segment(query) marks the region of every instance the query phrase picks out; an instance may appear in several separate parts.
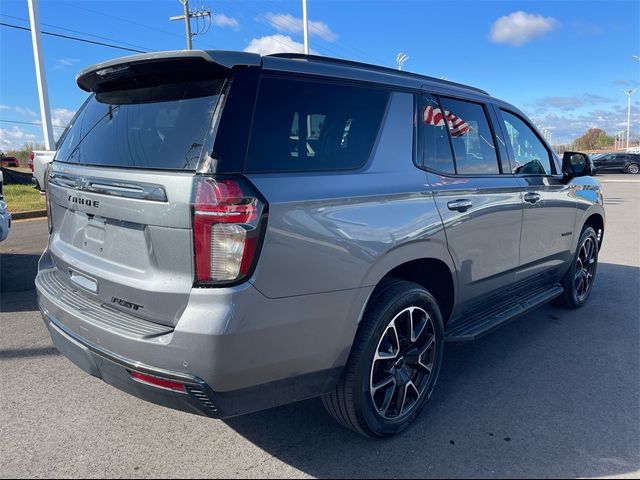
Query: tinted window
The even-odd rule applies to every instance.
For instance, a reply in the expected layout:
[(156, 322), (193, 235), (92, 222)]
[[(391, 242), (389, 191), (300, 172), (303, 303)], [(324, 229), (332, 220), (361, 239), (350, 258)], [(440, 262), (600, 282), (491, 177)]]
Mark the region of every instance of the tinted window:
[(502, 113), (507, 135), (512, 151), (512, 157), (515, 161), (515, 165), (513, 168), (513, 173), (520, 174), (549, 175), (553, 173), (551, 165), (551, 155), (542, 142), (534, 132), (522, 119), (515, 115), (503, 110)]
[(499, 173), (498, 159), (494, 142), (486, 113), (482, 105), (464, 101), (447, 98), (442, 98), (441, 102), (445, 112), (446, 123), (448, 127), (455, 154), (455, 160), (458, 174), (492, 174)]
[(97, 94), (88, 101), (65, 133), (56, 155), (56, 159), (63, 162), (109, 166), (166, 169), (195, 169), (207, 134), (222, 85), (222, 81), (209, 80), (205, 81), (156, 86)]
[(420, 113), (421, 117), (420, 138), (420, 142), (423, 154), (424, 165), (428, 168), (445, 173), (455, 173), (455, 169), (453, 159), (447, 128), (442, 111), (436, 97), (427, 94), (422, 96)]
[(310, 81), (270, 78), (263, 78), (260, 85), (245, 170), (252, 172), (308, 171), (352, 169), (361, 166), (368, 160), (384, 114), (389, 95), (387, 91), (357, 86), (315, 83)]

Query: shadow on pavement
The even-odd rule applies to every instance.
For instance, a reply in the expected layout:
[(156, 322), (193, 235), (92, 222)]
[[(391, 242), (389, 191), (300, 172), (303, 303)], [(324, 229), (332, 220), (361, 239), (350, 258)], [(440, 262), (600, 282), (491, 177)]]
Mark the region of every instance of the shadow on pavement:
[(275, 457), (310, 475), (320, 477), (519, 477), (528, 476), (569, 478), (618, 475), (636, 471), (640, 466), (640, 341), (639, 314), (640, 268), (602, 263), (589, 305), (579, 310), (567, 310), (546, 306), (475, 342), (459, 344), (447, 344), (443, 372), (429, 407), (409, 430), (399, 437), (385, 440), (369, 440), (345, 430), (330, 419), (317, 399), (229, 420), (227, 425)]
[(56, 356), (61, 354), (55, 347), (42, 347), (40, 348), (9, 349), (0, 349), (0, 360), (4, 360), (26, 358), (44, 356)]
[(34, 283), (37, 272), (37, 266), (40, 255), (12, 253), (2, 253), (0, 256), (0, 312), (9, 312), (32, 311), (37, 310), (35, 287)]

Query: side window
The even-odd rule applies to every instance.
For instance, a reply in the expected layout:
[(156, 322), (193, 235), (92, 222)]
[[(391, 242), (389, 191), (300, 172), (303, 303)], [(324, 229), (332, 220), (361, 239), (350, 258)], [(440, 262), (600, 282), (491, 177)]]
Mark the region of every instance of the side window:
[(498, 158), (488, 118), (484, 107), (480, 104), (448, 98), (442, 98), (441, 101), (444, 112), (445, 121), (448, 128), (455, 155), (455, 160), (458, 174), (499, 174)]
[(505, 110), (501, 110), (507, 134), (512, 151), (512, 157), (516, 163), (512, 172), (516, 174), (535, 175), (553, 175), (551, 154), (529, 125), (528, 125), (519, 117)]
[(266, 77), (261, 80), (254, 116), (245, 169), (249, 172), (321, 171), (353, 169), (362, 166), (369, 158), (381, 124), (390, 95), (388, 91), (367, 87), (321, 83), (312, 81)]
[(455, 173), (455, 168), (447, 128), (441, 108), (436, 97), (429, 94), (425, 94), (421, 96), (420, 120), (420, 147), (422, 150), (423, 160), (425, 167), (444, 173)]

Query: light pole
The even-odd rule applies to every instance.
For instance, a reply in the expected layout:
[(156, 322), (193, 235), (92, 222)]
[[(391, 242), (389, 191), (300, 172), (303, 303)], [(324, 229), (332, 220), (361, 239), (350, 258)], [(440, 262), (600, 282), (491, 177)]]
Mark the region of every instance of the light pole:
[(304, 54), (309, 55), (308, 29), (307, 4), (307, 0), (302, 0), (303, 16), (303, 27), (304, 49)]
[(626, 146), (626, 150), (627, 149), (629, 148), (630, 126), (630, 119), (631, 101), (631, 97), (637, 90), (637, 88), (633, 89), (627, 90), (623, 90), (627, 96), (628, 98), (627, 120)]
[(398, 66), (398, 70), (402, 70), (403, 69), (403, 65), (409, 58), (410, 57), (406, 54), (402, 52), (398, 53), (396, 57), (396, 61)]
[(38, 0), (29, 0), (28, 5), (35, 65), (36, 76), (39, 98), (45, 149), (50, 150), (55, 149), (55, 142), (53, 133), (49, 102), (48, 91), (42, 47), (38, 5)]

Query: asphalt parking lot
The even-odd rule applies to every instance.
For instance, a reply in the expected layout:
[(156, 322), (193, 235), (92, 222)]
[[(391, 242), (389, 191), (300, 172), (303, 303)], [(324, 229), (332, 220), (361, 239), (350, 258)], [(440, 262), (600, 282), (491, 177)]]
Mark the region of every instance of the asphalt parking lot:
[(605, 477), (639, 477), (640, 468), (640, 178), (621, 175), (597, 176), (603, 183), (606, 201), (607, 227), (595, 286), (589, 305), (574, 312), (546, 306), (473, 343), (447, 345), (442, 376), (429, 408), (403, 436), (383, 441), (368, 440), (341, 428), (327, 416), (317, 399), (225, 421), (207, 419), (152, 405), (122, 393), (81, 371), (55, 350), (38, 313), (33, 286), (37, 260), (47, 241), (47, 224), (44, 220), (15, 222), (8, 240), (0, 244), (0, 477), (314, 477)]

